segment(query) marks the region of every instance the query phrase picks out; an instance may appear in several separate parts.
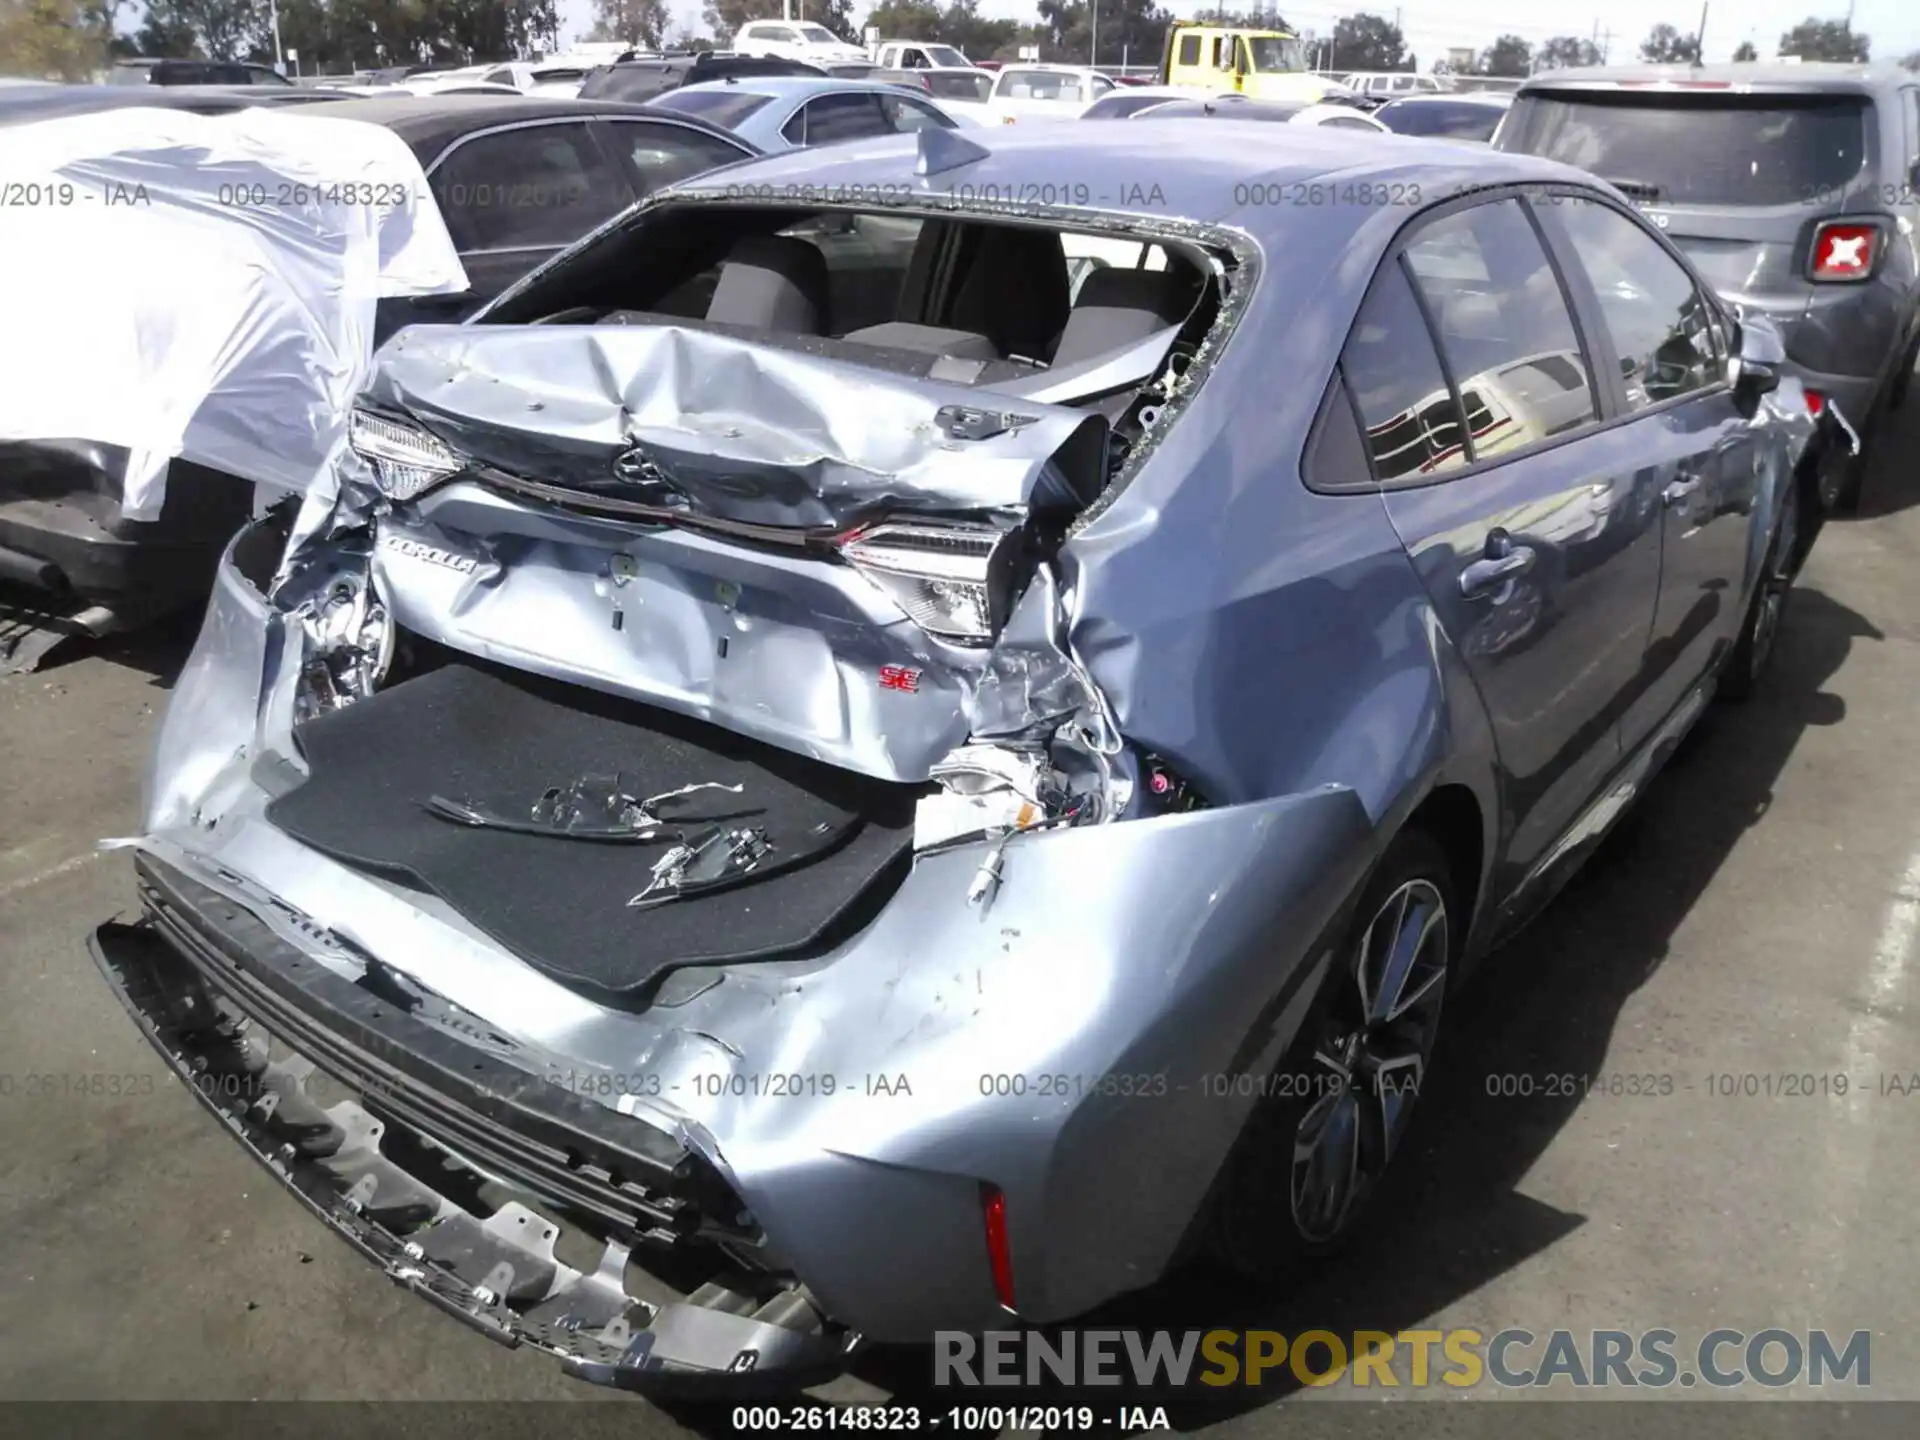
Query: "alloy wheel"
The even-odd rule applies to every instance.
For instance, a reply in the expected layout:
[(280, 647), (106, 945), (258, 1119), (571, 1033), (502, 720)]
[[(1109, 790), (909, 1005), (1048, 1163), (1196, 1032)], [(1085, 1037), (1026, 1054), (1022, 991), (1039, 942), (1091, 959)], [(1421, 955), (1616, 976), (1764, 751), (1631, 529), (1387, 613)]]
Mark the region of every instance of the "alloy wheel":
[(1317, 1068), (1310, 1073), (1309, 1104), (1295, 1132), (1291, 1190), (1293, 1218), (1301, 1235), (1311, 1243), (1326, 1243), (1339, 1235), (1385, 1170), (1403, 1135), (1431, 1057), (1445, 986), (1450, 948), (1445, 900), (1438, 888), (1427, 879), (1411, 878), (1393, 891), (1370, 919), (1350, 960), (1351, 982), (1340, 986), (1314, 1055)]

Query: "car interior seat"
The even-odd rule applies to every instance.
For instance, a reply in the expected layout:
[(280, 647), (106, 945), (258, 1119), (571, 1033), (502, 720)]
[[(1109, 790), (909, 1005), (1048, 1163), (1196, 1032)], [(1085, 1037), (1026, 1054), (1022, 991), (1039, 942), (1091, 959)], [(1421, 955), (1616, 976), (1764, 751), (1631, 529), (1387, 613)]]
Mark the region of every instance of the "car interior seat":
[(1197, 276), (1184, 266), (1158, 270), (1103, 267), (1089, 272), (1072, 306), (1051, 360), (1054, 368), (1070, 365), (1131, 343), (1184, 321), (1197, 299)]
[(800, 238), (787, 236), (749, 236), (735, 243), (721, 268), (706, 314), (707, 320), (806, 335), (830, 334), (829, 278), (826, 260), (820, 249)]

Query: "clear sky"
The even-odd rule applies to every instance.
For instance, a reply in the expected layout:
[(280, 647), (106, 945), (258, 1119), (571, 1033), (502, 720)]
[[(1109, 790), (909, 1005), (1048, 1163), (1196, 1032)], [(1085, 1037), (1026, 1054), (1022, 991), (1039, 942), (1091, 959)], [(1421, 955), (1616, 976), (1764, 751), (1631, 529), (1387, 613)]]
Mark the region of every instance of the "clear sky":
[[(1395, 14), (1423, 70), (1450, 47), (1485, 48), (1500, 33), (1515, 33), (1535, 44), (1560, 34), (1574, 34), (1593, 39), (1611, 29), (1610, 58), (1617, 62), (1636, 60), (1638, 44), (1652, 26), (1664, 20), (1690, 31), (1699, 24), (1699, 11), (1685, 0), (1620, 0), (1608, 5), (1543, 6), (1518, 0), (1415, 0), (1401, 6), (1338, 6), (1334, 4), (1293, 4), (1279, 0), (1279, 9), (1294, 25), (1324, 34), (1343, 16), (1367, 8), (1392, 18)], [(1770, 55), (1781, 34), (1812, 13), (1824, 18), (1845, 18), (1847, 6), (1813, 0), (1718, 0), (1710, 5), (1706, 27), (1705, 60), (1728, 60), (1741, 41), (1751, 39), (1764, 58)], [(1855, 0), (1853, 27), (1872, 38), (1875, 58), (1896, 59), (1920, 48), (1920, 4), (1913, 0)], [(559, 0), (562, 38), (584, 36), (592, 21), (592, 0)], [(1030, 0), (981, 0), (982, 14), (1032, 21), (1036, 13)], [(668, 0), (677, 22), (698, 25), (699, 0)], [(1195, 0), (1174, 0), (1170, 7), (1176, 16), (1190, 18), (1203, 9)]]

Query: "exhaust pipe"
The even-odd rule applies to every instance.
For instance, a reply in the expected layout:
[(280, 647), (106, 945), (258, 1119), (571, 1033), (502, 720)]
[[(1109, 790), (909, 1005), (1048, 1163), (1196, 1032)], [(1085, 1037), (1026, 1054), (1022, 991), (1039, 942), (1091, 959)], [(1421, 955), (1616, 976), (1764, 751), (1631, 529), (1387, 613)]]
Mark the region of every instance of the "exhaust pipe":
[(65, 577), (56, 564), (0, 545), (0, 581), (9, 581), (44, 590), (61, 591), (66, 590)]

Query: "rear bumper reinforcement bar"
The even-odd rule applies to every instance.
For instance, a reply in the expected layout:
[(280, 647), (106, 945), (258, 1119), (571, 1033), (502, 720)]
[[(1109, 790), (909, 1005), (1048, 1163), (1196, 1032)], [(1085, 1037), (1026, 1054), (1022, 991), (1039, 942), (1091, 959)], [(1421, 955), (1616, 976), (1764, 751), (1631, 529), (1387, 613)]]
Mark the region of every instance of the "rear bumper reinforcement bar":
[[(249, 911), (148, 855), (139, 856), (144, 919), (99, 927), (89, 946), (109, 984), (154, 1047), (235, 1138), (332, 1229), (399, 1283), (504, 1346), (530, 1345), (561, 1358), (569, 1373), (595, 1383), (654, 1393), (763, 1394), (818, 1384), (842, 1370), (857, 1339), (821, 1315), (795, 1279), (744, 1265), (722, 1248), (750, 1249), (737, 1202), (716, 1170), (665, 1132), (539, 1078), (408, 1014), (406, 1008), (304, 956)], [(661, 1263), (642, 1270), (634, 1251)]]

